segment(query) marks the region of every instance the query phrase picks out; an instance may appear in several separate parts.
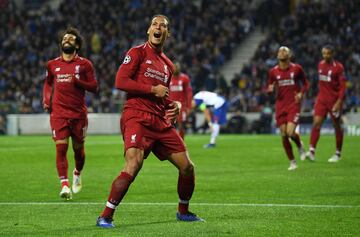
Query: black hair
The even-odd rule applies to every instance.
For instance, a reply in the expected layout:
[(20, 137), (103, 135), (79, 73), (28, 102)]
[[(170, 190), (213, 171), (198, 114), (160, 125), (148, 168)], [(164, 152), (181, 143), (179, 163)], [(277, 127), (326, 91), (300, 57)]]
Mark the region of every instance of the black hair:
[(77, 52), (80, 51), (81, 48), (83, 43), (83, 37), (80, 33), (80, 32), (77, 28), (73, 27), (68, 27), (67, 29), (63, 31), (60, 35), (60, 36), (59, 40), (60, 46), (63, 39), (63, 38), (66, 34), (70, 34), (76, 36), (75, 43), (79, 46), (76, 49)]

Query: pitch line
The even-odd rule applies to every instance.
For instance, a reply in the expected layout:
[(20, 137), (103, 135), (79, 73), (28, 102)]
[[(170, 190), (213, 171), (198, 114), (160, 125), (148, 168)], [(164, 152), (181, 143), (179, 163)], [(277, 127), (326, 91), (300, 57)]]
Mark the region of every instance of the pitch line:
[[(360, 205), (343, 205), (309, 204), (272, 204), (250, 203), (191, 203), (192, 206), (235, 206), (264, 207), (283, 207), (306, 208), (360, 208)], [(27, 205), (35, 205), (33, 206), (40, 205), (38, 206), (45, 205), (105, 205), (105, 202), (79, 202), (66, 201), (62, 202), (0, 202), (0, 206), (22, 205), (26, 206)], [(160, 203), (154, 202), (150, 203), (140, 202), (133, 203), (121, 203), (120, 205), (148, 206), (174, 206), (179, 203)]]

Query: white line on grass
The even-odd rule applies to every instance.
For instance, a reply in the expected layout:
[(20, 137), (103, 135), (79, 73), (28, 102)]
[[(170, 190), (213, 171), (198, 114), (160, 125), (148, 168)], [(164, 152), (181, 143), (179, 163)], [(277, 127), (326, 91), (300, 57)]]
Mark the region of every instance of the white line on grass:
[[(274, 204), (240, 203), (191, 203), (192, 206), (240, 206), (263, 207), (286, 207), (309, 208), (360, 208), (360, 205), (328, 205), (306, 204)], [(0, 202), (0, 206), (5, 205), (62, 205), (105, 205), (105, 202), (75, 202), (70, 201), (66, 202)], [(177, 205), (177, 203), (144, 203), (138, 202), (140, 203), (121, 203), (121, 205), (133, 205), (154, 206), (165, 205), (170, 206)]]

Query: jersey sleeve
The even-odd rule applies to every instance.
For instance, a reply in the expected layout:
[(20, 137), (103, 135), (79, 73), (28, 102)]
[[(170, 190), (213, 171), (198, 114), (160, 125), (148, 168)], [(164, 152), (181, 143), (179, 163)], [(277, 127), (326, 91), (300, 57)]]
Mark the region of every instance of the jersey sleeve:
[(339, 75), (339, 90), (338, 99), (343, 100), (345, 95), (346, 89), (346, 79), (344, 71), (344, 67), (341, 65), (340, 64)]
[(299, 71), (299, 80), (301, 81), (302, 85), (301, 89), (301, 93), (304, 94), (308, 91), (309, 87), (309, 83), (306, 77), (306, 75), (303, 69), (300, 65), (298, 65)]
[(44, 83), (43, 90), (43, 100), (42, 102), (44, 107), (50, 107), (51, 105), (51, 100), (53, 85), (54, 76), (53, 75), (50, 68), (50, 63), (48, 62), (46, 66), (46, 70)]
[(191, 109), (192, 101), (193, 93), (190, 81), (190, 79), (187, 75), (186, 77), (186, 80), (187, 82), (185, 90), (186, 92), (186, 104), (187, 102), (186, 106), (189, 111)]
[(266, 89), (268, 89), (270, 85), (274, 85), (275, 81), (276, 83), (274, 75), (272, 68), (271, 70), (269, 70), (268, 74), (268, 78), (266, 86)]
[(99, 92), (99, 88), (98, 81), (96, 80), (94, 68), (91, 62), (90, 61), (86, 61), (88, 62), (84, 65), (84, 67), (85, 73), (84, 71), (85, 76), (84, 80), (78, 79), (75, 80), (75, 84), (79, 87), (83, 89), (94, 93), (98, 93)]
[(119, 68), (116, 76), (115, 87), (119, 89), (129, 93), (142, 94), (150, 94), (151, 92), (152, 85), (137, 82), (134, 78), (136, 73), (139, 68), (142, 61), (141, 58), (140, 49), (136, 48), (130, 49), (125, 57), (123, 62)]

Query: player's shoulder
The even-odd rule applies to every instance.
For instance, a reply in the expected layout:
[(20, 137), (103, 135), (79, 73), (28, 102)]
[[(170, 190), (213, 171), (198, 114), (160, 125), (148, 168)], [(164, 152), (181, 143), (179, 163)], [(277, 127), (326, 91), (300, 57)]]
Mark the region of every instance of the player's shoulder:
[(299, 70), (303, 70), (303, 68), (300, 64), (294, 63), (290, 63), (290, 66), (294, 68), (295, 69)]
[(190, 81), (190, 79), (188, 75), (184, 73), (181, 73), (180, 76), (181, 79), (185, 81)]
[(131, 47), (128, 51), (127, 54), (145, 54), (146, 52), (146, 47), (147, 47), (146, 43), (145, 43)]
[(338, 68), (343, 70), (344, 68), (343, 64), (340, 62), (336, 60), (335, 59), (333, 63), (335, 67), (339, 67)]
[(78, 56), (77, 58), (77, 62), (82, 63), (80, 64), (91, 66), (91, 68), (93, 64), (92, 63), (90, 60), (84, 57)]
[(277, 65), (273, 66), (271, 69), (270, 67), (269, 74), (272, 74), (279, 70), (279, 65)]
[(46, 67), (50, 69), (52, 67), (59, 65), (60, 61), (61, 63), (61, 58), (60, 56), (55, 58), (54, 58), (47, 61), (46, 66)]

